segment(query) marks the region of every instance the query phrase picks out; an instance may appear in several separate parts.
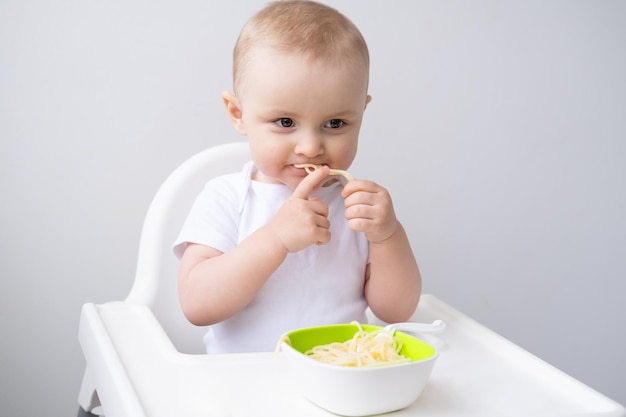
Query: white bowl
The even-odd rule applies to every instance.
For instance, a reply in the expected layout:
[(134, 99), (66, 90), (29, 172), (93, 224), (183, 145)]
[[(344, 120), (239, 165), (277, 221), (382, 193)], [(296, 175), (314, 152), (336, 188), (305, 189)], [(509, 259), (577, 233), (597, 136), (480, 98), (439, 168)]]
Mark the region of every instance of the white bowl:
[[(351, 338), (359, 328), (353, 324), (341, 324), (295, 330), (286, 334), (290, 342), (281, 342), (281, 349), (287, 362), (291, 377), (298, 386), (305, 398), (322, 408), (333, 413), (345, 416), (364, 416), (385, 413), (405, 408), (417, 400), (425, 387), (438, 356), (436, 349), (430, 345), (416, 338), (401, 332), (395, 333), (403, 342), (401, 354), (410, 358), (411, 362), (371, 367), (352, 367), (327, 364), (307, 356), (303, 353), (315, 346), (336, 342), (343, 342)], [(382, 329), (378, 326), (362, 325), (363, 330), (372, 331)]]

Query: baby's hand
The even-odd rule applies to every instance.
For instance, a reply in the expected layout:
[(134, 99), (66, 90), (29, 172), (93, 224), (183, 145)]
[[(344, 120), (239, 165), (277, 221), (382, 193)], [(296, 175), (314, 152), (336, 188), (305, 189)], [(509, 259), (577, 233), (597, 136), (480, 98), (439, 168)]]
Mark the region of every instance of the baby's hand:
[(295, 189), (291, 197), (283, 204), (269, 224), (270, 227), (288, 252), (297, 252), (313, 244), (321, 245), (330, 242), (330, 223), (328, 219), (328, 205), (323, 201), (316, 199), (309, 199), (309, 196), (328, 174), (328, 167), (324, 167), (306, 176)]
[(396, 230), (398, 224), (393, 207), (391, 198), (387, 190), (381, 186), (371, 181), (363, 180), (357, 180), (347, 183), (342, 192), (345, 199), (345, 204), (346, 210), (345, 214), (348, 221), (348, 225), (351, 230), (364, 232), (368, 240), (373, 243), (379, 243), (391, 237)]

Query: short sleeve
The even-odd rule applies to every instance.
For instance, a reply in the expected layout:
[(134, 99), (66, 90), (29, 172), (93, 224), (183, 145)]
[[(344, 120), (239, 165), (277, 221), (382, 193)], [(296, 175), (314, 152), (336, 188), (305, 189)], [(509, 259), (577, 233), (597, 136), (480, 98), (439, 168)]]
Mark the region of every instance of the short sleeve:
[(242, 173), (236, 173), (213, 179), (207, 183), (194, 202), (179, 234), (173, 246), (173, 252), (177, 257), (181, 258), (188, 244), (193, 243), (208, 246), (222, 252), (226, 252), (237, 244), (241, 202), (241, 194)]

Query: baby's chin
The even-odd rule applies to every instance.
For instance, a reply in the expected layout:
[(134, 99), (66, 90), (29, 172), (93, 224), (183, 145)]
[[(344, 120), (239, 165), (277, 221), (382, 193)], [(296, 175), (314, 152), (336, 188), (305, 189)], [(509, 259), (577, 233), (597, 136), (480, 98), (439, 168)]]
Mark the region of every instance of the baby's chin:
[(284, 184), (284, 182), (279, 179), (267, 174), (259, 170), (258, 170), (254, 172), (253, 172), (251, 176), (252, 180), (263, 183), (274, 184)]

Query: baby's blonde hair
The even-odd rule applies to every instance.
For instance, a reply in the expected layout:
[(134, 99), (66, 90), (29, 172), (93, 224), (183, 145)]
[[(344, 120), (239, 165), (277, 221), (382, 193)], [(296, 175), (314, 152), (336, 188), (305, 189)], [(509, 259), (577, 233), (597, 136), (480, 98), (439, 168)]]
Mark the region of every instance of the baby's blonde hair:
[(362, 65), (369, 74), (369, 54), (366, 42), (358, 28), (346, 17), (336, 10), (323, 4), (307, 0), (282, 0), (271, 3), (251, 17), (242, 29), (235, 46), (233, 56), (233, 87), (236, 94), (241, 83), (250, 54), (257, 47), (267, 47), (274, 48), (281, 52), (301, 54), (310, 59), (321, 59), (333, 63), (346, 63)]

